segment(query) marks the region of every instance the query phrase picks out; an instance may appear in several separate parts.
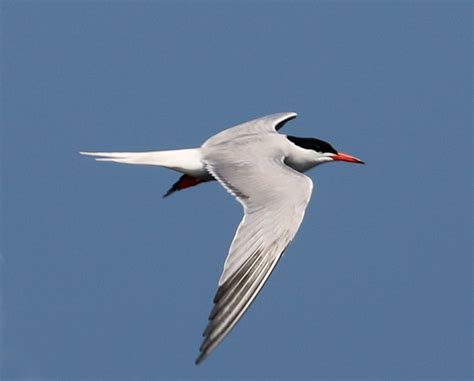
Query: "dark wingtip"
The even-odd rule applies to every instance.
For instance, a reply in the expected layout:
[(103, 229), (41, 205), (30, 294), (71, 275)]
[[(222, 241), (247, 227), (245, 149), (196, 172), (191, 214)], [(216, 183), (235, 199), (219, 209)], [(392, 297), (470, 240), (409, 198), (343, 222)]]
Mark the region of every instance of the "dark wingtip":
[(275, 128), (277, 131), (279, 130), (289, 121), (296, 118), (297, 117), (297, 113), (293, 112), (290, 112), (291, 115), (290, 115), (283, 120), (276, 124)]
[(195, 361), (195, 365), (198, 365), (202, 363), (207, 356), (207, 354), (203, 352), (201, 353), (200, 354)]

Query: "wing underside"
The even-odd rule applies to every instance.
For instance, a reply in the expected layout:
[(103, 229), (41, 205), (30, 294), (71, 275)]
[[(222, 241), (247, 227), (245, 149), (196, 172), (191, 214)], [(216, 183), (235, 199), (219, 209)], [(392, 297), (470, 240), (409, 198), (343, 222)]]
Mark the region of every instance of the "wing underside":
[(203, 333), (204, 340), (200, 348), (200, 354), (196, 361), (196, 365), (202, 362), (213, 349), (217, 347), (234, 326), (249, 307), (263, 286), (278, 262), (280, 255), (270, 259), (266, 258), (263, 252), (259, 250), (254, 253), (232, 277), (219, 287), (214, 299), (214, 306), (209, 316), (209, 322)]
[(254, 141), (246, 140), (243, 144), (236, 144), (231, 148), (225, 145), (209, 151), (205, 157), (208, 170), (244, 207), (244, 216), (236, 232), (227, 256), (214, 300), (214, 306), (209, 316), (209, 322), (203, 334), (204, 338), (196, 364), (202, 362), (221, 342), (237, 323), (249, 307), (271, 274), (286, 248), (293, 238), (301, 224), (306, 206), (309, 201), (312, 189), (312, 183), (310, 179), (285, 165), (279, 149), (268, 148), (263, 150), (258, 140)]

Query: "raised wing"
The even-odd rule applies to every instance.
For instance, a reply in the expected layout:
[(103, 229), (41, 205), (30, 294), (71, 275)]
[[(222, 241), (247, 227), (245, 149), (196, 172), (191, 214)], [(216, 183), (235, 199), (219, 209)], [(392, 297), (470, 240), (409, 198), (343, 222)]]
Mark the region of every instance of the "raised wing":
[(209, 138), (203, 145), (203, 147), (207, 147), (215, 145), (247, 135), (269, 132), (274, 132), (282, 128), (285, 123), (297, 117), (297, 114), (293, 112), (281, 113), (273, 114), (249, 121), (239, 125), (229, 128)]
[[(219, 287), (214, 300), (215, 305), (211, 312), (208, 325), (203, 334), (204, 338), (196, 363), (200, 363), (224, 338), (241, 318), (261, 289), (288, 245), (295, 235), (303, 219), (305, 210), (312, 191), (312, 181), (307, 177), (286, 166), (283, 162), (283, 156), (278, 154), (278, 149), (266, 149), (262, 158), (262, 147), (258, 141), (253, 143), (249, 141), (230, 147), (224, 144), (214, 149), (205, 158), (209, 172), (243, 205), (244, 215), (232, 242), (219, 283)], [(258, 158), (255, 152), (258, 148)]]

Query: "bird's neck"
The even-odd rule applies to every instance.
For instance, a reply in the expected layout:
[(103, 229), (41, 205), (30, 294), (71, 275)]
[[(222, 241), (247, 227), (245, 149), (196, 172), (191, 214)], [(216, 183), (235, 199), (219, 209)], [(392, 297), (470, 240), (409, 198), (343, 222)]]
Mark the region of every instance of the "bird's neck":
[(304, 172), (312, 168), (320, 163), (319, 159), (320, 159), (319, 155), (315, 151), (302, 148), (291, 143), (290, 149), (289, 149), (285, 158), (285, 164), (289, 166), (299, 172)]

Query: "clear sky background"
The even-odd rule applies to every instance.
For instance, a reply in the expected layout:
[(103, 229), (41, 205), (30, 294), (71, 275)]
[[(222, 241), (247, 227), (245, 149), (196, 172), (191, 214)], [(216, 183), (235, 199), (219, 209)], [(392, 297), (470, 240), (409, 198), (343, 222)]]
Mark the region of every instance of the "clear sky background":
[[(2, 380), (193, 380), (291, 380), (471, 380), (472, 122), (472, 2), (86, 2), (1, 2), (2, 49), (2, 109), (1, 338)], [(309, 172), (316, 186), (304, 222), (296, 238), (255, 303), (222, 345), (199, 367), (193, 365), (230, 241), (241, 216), (241, 207), (215, 182), (181, 192), (165, 200), (160, 197), (180, 175), (164, 169), (95, 162), (78, 154), (78, 150), (137, 151), (198, 146), (215, 132), (255, 117), (282, 111), (297, 111), (300, 116), (285, 127), (286, 134), (324, 138), (340, 150), (361, 157), (368, 165), (328, 164)]]

